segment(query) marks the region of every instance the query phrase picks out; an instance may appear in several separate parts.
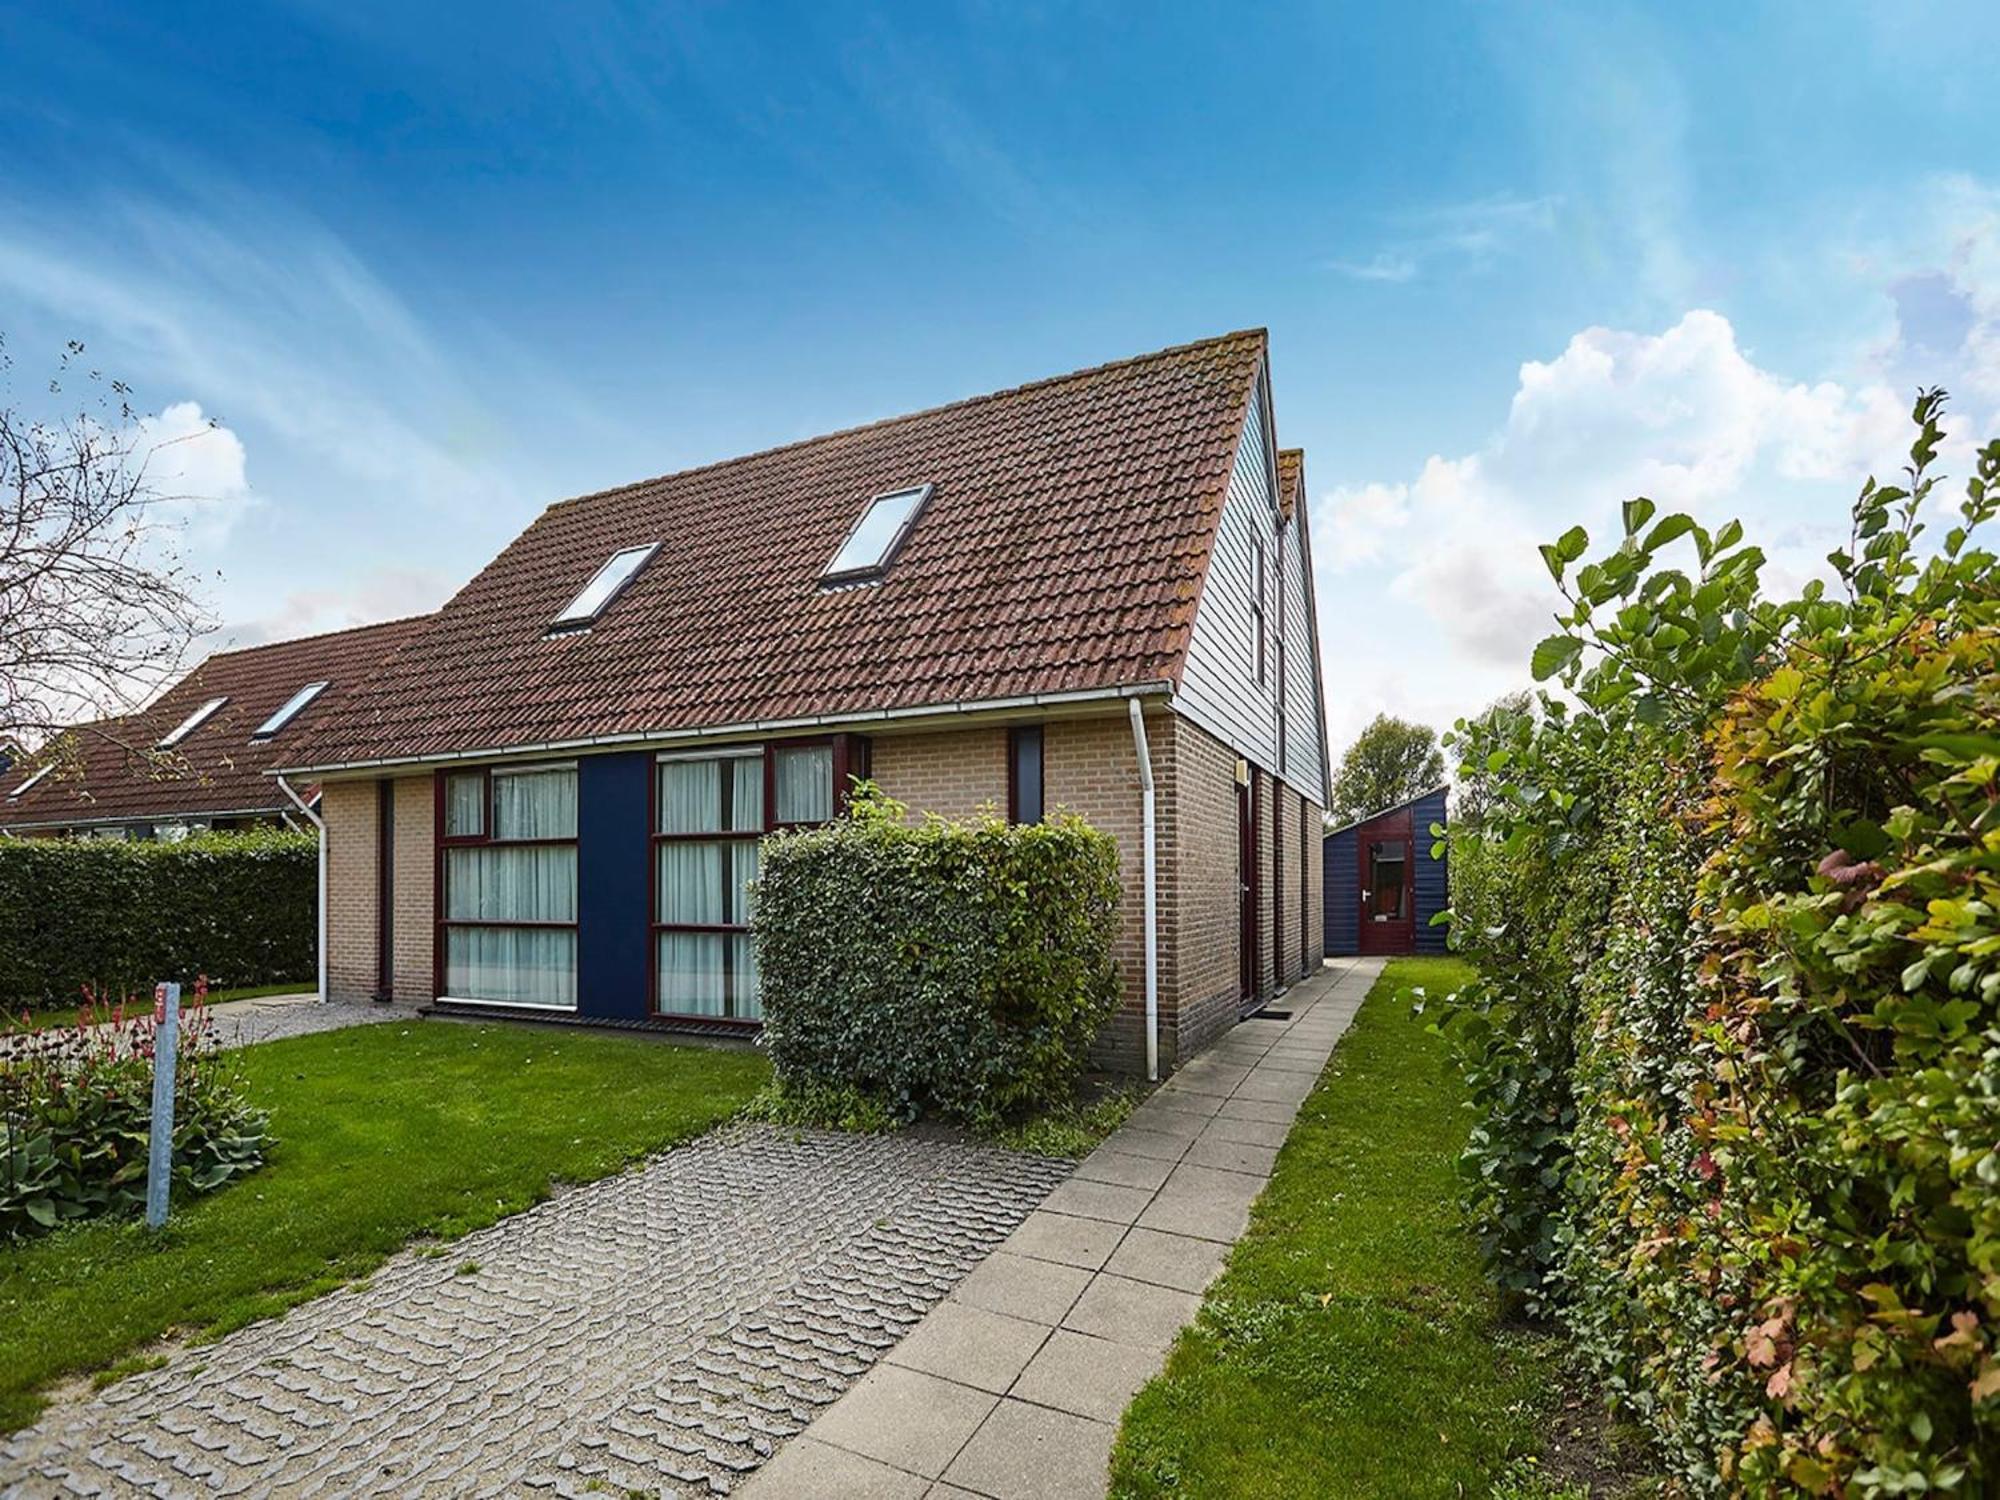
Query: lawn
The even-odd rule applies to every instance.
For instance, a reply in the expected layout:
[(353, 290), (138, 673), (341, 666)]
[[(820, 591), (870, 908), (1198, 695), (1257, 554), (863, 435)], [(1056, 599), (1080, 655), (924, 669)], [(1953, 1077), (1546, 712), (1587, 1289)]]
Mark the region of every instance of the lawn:
[(769, 1068), (760, 1053), (673, 1046), (637, 1038), (417, 1021), (371, 1025), (248, 1047), (231, 1053), (252, 1096), (269, 1111), (277, 1145), (264, 1169), (210, 1197), (186, 1201), (157, 1239), (133, 1222), (86, 1225), (0, 1252), (0, 1432), (33, 1420), (48, 1382), (115, 1366), (172, 1329), (210, 1337), (362, 1276), (414, 1236), (456, 1236), (532, 1205), (556, 1183), (590, 1181), (726, 1120), (763, 1084)]
[(1126, 1413), (1112, 1464), (1114, 1496), (1445, 1497), (1546, 1493), (1523, 1461), (1536, 1452), (1556, 1390), (1554, 1342), (1506, 1328), (1456, 1211), (1453, 1160), (1469, 1129), (1457, 1083), (1445, 1071), (1441, 1045), (1411, 1013), (1411, 987), (1448, 991), (1468, 972), (1452, 960), (1400, 960), (1387, 968), (1297, 1119), (1247, 1233), (1207, 1296), (1197, 1323), (1182, 1333), (1162, 1374), (1142, 1390)]

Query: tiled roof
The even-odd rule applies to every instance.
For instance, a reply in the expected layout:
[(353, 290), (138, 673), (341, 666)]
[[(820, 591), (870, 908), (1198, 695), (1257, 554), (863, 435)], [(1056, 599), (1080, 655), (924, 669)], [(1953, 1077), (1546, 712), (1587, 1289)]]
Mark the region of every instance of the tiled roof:
[[(1177, 681), (1239, 433), (1265, 355), (1265, 333), (1253, 329), (553, 505), (439, 612), (337, 717), (328, 715), (287, 765), (323, 767), (774, 721)], [(819, 576), (873, 495), (929, 482), (935, 489), (881, 583), (826, 591)], [(548, 624), (615, 551), (658, 542), (663, 546), (590, 630), (549, 636)]]
[(1279, 509), (1282, 517), (1288, 521), (1295, 512), (1303, 479), (1303, 449), (1280, 449), (1277, 454), (1277, 465), (1279, 484)]
[[(333, 716), (373, 670), (422, 627), (422, 617), (211, 655), (148, 707), (132, 715), (73, 728), (48, 755), (12, 768), (0, 782), (0, 827), (16, 828), (113, 819), (174, 819), (189, 816), (289, 809), (290, 803), (266, 772), (289, 758), (313, 727)], [(254, 731), (301, 688), (319, 680), (330, 685), (270, 740), (252, 741)], [(156, 744), (200, 706), (220, 696), (229, 701), (170, 752), (154, 751)], [(17, 800), (7, 796), (48, 759), (56, 766)]]

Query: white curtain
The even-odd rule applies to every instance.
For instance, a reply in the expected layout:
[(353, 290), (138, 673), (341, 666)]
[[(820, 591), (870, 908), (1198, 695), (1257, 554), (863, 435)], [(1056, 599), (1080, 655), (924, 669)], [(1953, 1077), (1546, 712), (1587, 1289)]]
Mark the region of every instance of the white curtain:
[[(660, 833), (757, 832), (763, 829), (763, 761), (760, 755), (668, 760), (659, 764), (658, 811), (657, 829)], [(730, 796), (726, 816), (723, 801), (725, 775)]]
[(829, 821), (833, 814), (832, 751), (830, 746), (781, 747), (776, 750), (775, 777), (776, 822), (781, 823), (815, 823)]
[(486, 779), (483, 774), (460, 774), (447, 777), (445, 828), (448, 837), (477, 836), (484, 834), (485, 809), (484, 804)]
[(574, 1008), (576, 998), (575, 967), (576, 931), (565, 928), (451, 928), (446, 929), (447, 952), (445, 990), (450, 997), (521, 1005)]
[(673, 840), (658, 844), (658, 922), (665, 924), (710, 925), (748, 923), (750, 906), (746, 885), (758, 876), (758, 844), (749, 840)]
[(446, 848), (446, 918), (455, 921), (526, 921), (571, 922), (576, 921), (577, 851), (573, 845), (481, 845)]
[(492, 836), (497, 840), (574, 838), (577, 826), (577, 775), (573, 767), (511, 772), (496, 771), (493, 777), (494, 806)]
[[(665, 932), (658, 936), (659, 1011), (670, 1014), (761, 1020), (762, 1014), (753, 938), (748, 934)], [(725, 953), (731, 970), (724, 970)]]

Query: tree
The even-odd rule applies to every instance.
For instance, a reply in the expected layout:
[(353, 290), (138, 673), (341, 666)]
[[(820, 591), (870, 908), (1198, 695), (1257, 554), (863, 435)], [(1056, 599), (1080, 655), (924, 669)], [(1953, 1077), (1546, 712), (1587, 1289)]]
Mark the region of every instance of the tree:
[[(0, 739), (39, 743), (64, 726), (120, 711), (177, 677), (193, 641), (213, 625), (177, 552), (185, 508), (149, 480), (148, 465), (159, 447), (130, 404), (130, 388), (81, 366), (82, 344), (70, 342), (46, 388), (59, 415), (39, 416), (14, 398), (11, 359), (0, 336)], [(78, 379), (84, 396), (74, 402), (65, 388)]]
[(1444, 761), (1436, 732), (1427, 726), (1412, 723), (1380, 713), (1345, 751), (1332, 786), (1330, 816), (1337, 827), (1409, 800), (1440, 785), (1445, 779)]

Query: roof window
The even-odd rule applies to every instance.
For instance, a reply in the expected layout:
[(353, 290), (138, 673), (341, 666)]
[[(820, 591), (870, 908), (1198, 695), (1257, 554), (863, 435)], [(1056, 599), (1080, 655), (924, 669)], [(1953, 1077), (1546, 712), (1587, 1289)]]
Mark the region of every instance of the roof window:
[(289, 723), (329, 685), (325, 680), (304, 685), (261, 724), (252, 734), (252, 739), (261, 740), (273, 737)]
[(158, 749), (170, 749), (181, 743), (220, 709), (228, 700), (226, 696), (211, 699), (190, 714), (156, 744)]
[(835, 584), (867, 580), (882, 575), (901, 549), (933, 487), (927, 484), (874, 496), (821, 577), (822, 583)]
[(37, 770), (15, 789), (9, 796), (10, 801), (20, 798), (53, 770), (54, 762), (49, 762)]
[(660, 547), (658, 542), (644, 546), (624, 549), (614, 554), (559, 615), (551, 623), (551, 630), (570, 630), (586, 627), (595, 621)]

